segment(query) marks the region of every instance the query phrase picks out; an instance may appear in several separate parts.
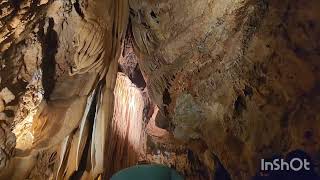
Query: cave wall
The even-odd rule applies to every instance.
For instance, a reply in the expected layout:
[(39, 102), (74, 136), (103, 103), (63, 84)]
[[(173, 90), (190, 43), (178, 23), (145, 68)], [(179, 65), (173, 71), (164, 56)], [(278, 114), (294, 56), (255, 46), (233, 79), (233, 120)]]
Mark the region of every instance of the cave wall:
[(228, 172), (232, 179), (247, 179), (256, 174), (259, 170), (260, 159), (271, 157), (276, 154), (284, 155), (293, 150), (300, 149), (306, 151), (317, 163), (319, 152), (319, 96), (319, 47), (320, 17), (318, 11), (320, 7), (319, 1), (289, 0), (285, 1), (269, 0), (244, 0), (240, 1), (224, 0), (150, 1), (130, 0), (130, 17), (140, 66), (145, 78), (151, 99), (159, 106), (161, 113), (167, 118), (159, 118), (160, 124), (169, 124), (164, 126), (172, 132), (176, 138), (188, 144), (192, 147), (194, 143), (206, 144), (206, 148), (194, 148), (195, 152), (206, 158), (216, 156)]
[[(12, 94), (14, 98), (5, 103), (5, 111), (1, 110), (1, 120), (6, 122), (3, 126), (6, 137), (1, 137), (6, 145), (2, 147), (8, 157), (4, 157), (1, 150), (1, 157), (5, 163), (1, 160), (0, 178), (8, 179), (46, 179), (53, 177), (69, 179), (80, 166), (80, 161), (90, 155), (91, 163), (86, 176), (92, 178), (103, 177), (107, 133), (112, 119), (114, 97), (113, 92), (117, 74), (117, 62), (119, 57), (128, 19), (128, 1), (97, 1), (93, 2), (83, 1), (44, 1), (35, 0), (7, 1), (0, 1), (1, 13), (0, 43), (1, 75), (1, 88)], [(14, 132), (19, 142), (12, 153), (12, 149), (15, 145), (16, 139), (10, 131)], [(87, 141), (92, 141), (90, 151), (85, 149)], [(92, 109), (97, 109), (93, 116), (88, 112)], [(35, 78), (38, 85), (32, 84)], [(40, 100), (36, 96), (39, 92)], [(91, 103), (95, 98), (95, 104)], [(28, 90), (35, 88), (32, 92)]]
[[(1, 80), (0, 113), (1, 137), (0, 169), (7, 168), (5, 176), (17, 170), (21, 171), (21, 178), (47, 178), (53, 176), (68, 178), (74, 175), (86, 177), (101, 175), (104, 170), (103, 154), (105, 149), (97, 144), (108, 142), (108, 135), (114, 104), (113, 90), (116, 84), (117, 70), (123, 71), (142, 90), (143, 96), (150, 96), (149, 118), (154, 114), (147, 129), (150, 146), (155, 144), (172, 157), (165, 160), (165, 155), (154, 153), (152, 147), (145, 160), (170, 165), (183, 161), (192, 165), (177, 165), (181, 172), (189, 168), (185, 174), (208, 173), (202, 169), (209, 169), (209, 174), (215, 176), (222, 170), (233, 179), (247, 179), (259, 172), (259, 159), (279, 155), (284, 156), (293, 150), (302, 149), (312, 157), (315, 163), (319, 163), (319, 132), (320, 123), (319, 74), (320, 2), (316, 0), (188, 0), (154, 1), (132, 0), (127, 1), (47, 0), (28, 0), (14, 1), (2, 0), (0, 4), (0, 74)], [(90, 154), (92, 169), (78, 166), (86, 153)], [(123, 43), (127, 24), (135, 51)], [(118, 65), (121, 49), (138, 62), (132, 63), (126, 59)], [(87, 144), (98, 149), (96, 154), (86, 148)], [(86, 112), (97, 108), (96, 116)], [(79, 167), (83, 173), (72, 174)], [(130, 68), (126, 69), (121, 63), (127, 63)], [(77, 152), (77, 157), (72, 156), (72, 152)]]

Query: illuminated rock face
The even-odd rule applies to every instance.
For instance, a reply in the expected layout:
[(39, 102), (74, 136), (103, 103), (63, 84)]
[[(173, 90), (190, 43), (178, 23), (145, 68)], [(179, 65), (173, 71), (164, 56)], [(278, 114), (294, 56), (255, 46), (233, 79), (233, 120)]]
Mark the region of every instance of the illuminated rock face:
[[(0, 178), (20, 173), (22, 178), (47, 179), (54, 176), (64, 180), (72, 177), (92, 178), (101, 176), (103, 171), (107, 177), (117, 170), (143, 160), (150, 162), (162, 162), (155, 158), (165, 159), (167, 165), (177, 157), (169, 158), (149, 152), (141, 159), (145, 142), (144, 130), (164, 147), (164, 152), (170, 151), (169, 156), (174, 156), (176, 150), (190, 148), (189, 158), (199, 159), (207, 168), (213, 176), (223, 169), (224, 174), (234, 179), (247, 179), (258, 171), (259, 160), (277, 154), (284, 155), (295, 149), (302, 149), (315, 159), (319, 152), (320, 103), (319, 94), (320, 65), (319, 61), (320, 33), (320, 2), (316, 0), (254, 0), (166, 0), (158, 1), (136, 0), (98, 0), (93, 2), (86, 0), (34, 0), (14, 1), (2, 0), (0, 4), (0, 70), (1, 79), (0, 120), (4, 121), (2, 131), (5, 135), (0, 137), (2, 144), (0, 150), (8, 152), (6, 156), (0, 155), (0, 168), (8, 168), (0, 172)], [(121, 51), (127, 25), (135, 48), (135, 53), (130, 49), (129, 53), (136, 58), (145, 82), (134, 75), (135, 71), (120, 67), (138, 87), (128, 86), (130, 80), (122, 75), (116, 78), (118, 69), (117, 64)], [(149, 124), (142, 125), (142, 119), (147, 120), (152, 116), (153, 105), (158, 106), (159, 112)], [(38, 72), (42, 72), (40, 87), (31, 85)], [(143, 96), (150, 96), (150, 107), (146, 108), (146, 100), (141, 101)], [(15, 141), (11, 128), (17, 137), (16, 151), (12, 154)], [(139, 91), (145, 87), (142, 97)], [(148, 112), (141, 115), (142, 108)], [(167, 129), (157, 129), (154, 125)], [(114, 164), (107, 166), (112, 160)]]
[(145, 156), (145, 142), (146, 135), (144, 129), (143, 114), (144, 106), (144, 102), (141, 91), (133, 84), (127, 76), (121, 73), (118, 73), (117, 79), (114, 92), (115, 96), (114, 113), (111, 125), (110, 130), (109, 142), (107, 150), (107, 161), (108, 167), (106, 167), (107, 173), (109, 177), (119, 170), (135, 165)]
[[(11, 126), (16, 135), (18, 140), (14, 156), (10, 162), (1, 166), (0, 179), (23, 179), (27, 178), (42, 179), (54, 178), (67, 179), (78, 174), (83, 174), (87, 178), (93, 179), (104, 176), (105, 153), (109, 127), (112, 121), (114, 93), (113, 92), (117, 75), (117, 62), (120, 56), (121, 46), (128, 22), (128, 1), (97, 1), (88, 3), (87, 1), (66, 1), (62, 0), (40, 1), (28, 0), (24, 1), (4, 1), (0, 2), (1, 12), (0, 20), (2, 25), (0, 29), (1, 90), (6, 87), (14, 93), (9, 95), (8, 91), (1, 91), (1, 113), (8, 117), (7, 123)], [(42, 72), (40, 77), (43, 90), (35, 89), (35, 94), (40, 93), (43, 99), (36, 103), (31, 99), (30, 103), (24, 94), (26, 86), (31, 84), (32, 78), (37, 72)], [(35, 103), (36, 113), (32, 116), (30, 121), (26, 120), (33, 111), (31, 103)], [(12, 100), (10, 109), (5, 106)], [(86, 160), (90, 161), (87, 166)]]

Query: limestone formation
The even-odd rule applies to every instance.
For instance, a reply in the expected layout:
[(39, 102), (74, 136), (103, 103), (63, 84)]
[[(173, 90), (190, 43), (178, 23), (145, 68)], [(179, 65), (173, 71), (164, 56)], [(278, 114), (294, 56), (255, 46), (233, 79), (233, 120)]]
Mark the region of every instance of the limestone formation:
[(11, 132), (10, 127), (5, 123), (6, 122), (0, 121), (0, 133), (1, 137), (0, 146), (0, 170), (3, 170), (9, 162), (10, 158), (14, 155), (14, 149), (16, 144), (16, 140), (14, 134)]
[[(208, 151), (215, 155), (233, 179), (248, 179), (259, 172), (260, 158), (269, 158), (276, 154), (285, 155), (292, 150), (301, 149), (307, 152), (314, 160), (318, 162), (319, 143), (311, 139), (318, 137), (319, 120), (318, 112), (319, 104), (319, 46), (320, 18), (319, 14), (320, 2), (315, 0), (308, 1), (296, 0), (279, 1), (275, 0), (243, 0), (239, 1), (229, 0), (146, 1), (130, 0), (132, 27), (140, 66), (145, 78), (151, 99), (155, 102), (171, 124), (168, 129), (173, 132), (177, 138), (182, 138), (192, 145), (194, 141), (205, 143)], [(302, 114), (316, 113), (310, 116), (296, 116), (298, 112)]]
[(290, 152), (299, 149), (307, 153), (315, 163), (319, 165), (320, 137), (320, 53), (320, 0), (163, 0), (159, 1), (135, 0), (1, 0), (0, 5), (0, 179), (107, 179), (118, 170), (140, 163), (161, 163), (176, 169), (187, 179), (247, 179), (260, 174), (259, 164), (261, 158), (270, 158), (276, 155), (284, 157)]

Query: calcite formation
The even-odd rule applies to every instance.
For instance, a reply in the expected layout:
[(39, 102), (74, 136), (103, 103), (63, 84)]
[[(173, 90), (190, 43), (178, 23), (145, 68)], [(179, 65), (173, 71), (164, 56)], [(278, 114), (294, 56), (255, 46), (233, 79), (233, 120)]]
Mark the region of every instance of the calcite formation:
[[(1, 23), (7, 23), (1, 29), (1, 59), (3, 64), (1, 73), (2, 83), (7, 84), (9, 88), (15, 90), (15, 95), (19, 96), (32, 76), (38, 69), (42, 70), (43, 99), (37, 108), (37, 112), (32, 119), (32, 126), (31, 130), (33, 138), (31, 147), (24, 149), (16, 149), (15, 159), (0, 173), (1, 178), (23, 179), (35, 174), (32, 169), (40, 171), (39, 163), (54, 160), (54, 172), (53, 177), (60, 179), (68, 179), (78, 170), (81, 159), (90, 155), (91, 162), (90, 167), (87, 171), (87, 176), (93, 179), (103, 176), (105, 159), (104, 153), (113, 110), (113, 94), (117, 73), (117, 61), (120, 55), (121, 45), (126, 29), (128, 18), (128, 1), (98, 1), (93, 3), (73, 1), (27, 1), (7, 1), (1, 2), (1, 8), (6, 6), (1, 17)], [(43, 151), (51, 152), (53, 148), (57, 151), (53, 159), (39, 158)], [(84, 151), (87, 141), (90, 141), (90, 151)], [(93, 107), (97, 112), (92, 116), (89, 112)], [(12, 123), (14, 129), (24, 129)], [(8, 114), (16, 113), (14, 109)], [(26, 102), (22, 98), (21, 103)], [(86, 170), (81, 168), (82, 173)], [(93, 121), (91, 125), (88, 121)]]
[(320, 2), (316, 0), (169, 0), (154, 1), (140, 0), (27, 0), (15, 1), (1, 0), (0, 9), (0, 179), (87, 179), (108, 178), (117, 170), (139, 163), (161, 163), (176, 169), (188, 179), (248, 179), (260, 173), (260, 159), (286, 155), (290, 152), (299, 149), (309, 154), (315, 164), (319, 164), (320, 139), (320, 65), (319, 61), (320, 37)]
[(141, 159), (145, 156), (145, 136), (143, 117), (144, 102), (142, 94), (138, 88), (132, 83), (128, 77), (121, 73), (118, 73), (117, 79), (115, 87), (115, 91), (114, 116), (113, 116), (107, 150), (108, 153), (107, 158), (107, 163), (106, 172), (109, 178), (116, 172), (122, 169), (135, 165)]

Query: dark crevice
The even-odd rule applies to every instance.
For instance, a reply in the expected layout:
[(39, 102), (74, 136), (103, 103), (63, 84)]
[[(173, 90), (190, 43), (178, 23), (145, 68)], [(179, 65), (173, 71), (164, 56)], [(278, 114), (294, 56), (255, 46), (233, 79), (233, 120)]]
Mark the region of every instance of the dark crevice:
[(159, 23), (159, 21), (157, 15), (153, 12), (155, 11), (151, 11), (150, 14), (151, 17), (155, 20), (158, 25)]
[(77, 1), (73, 4), (76, 11), (79, 15), (80, 17), (84, 18), (84, 15), (81, 9), (81, 7), (79, 3), (79, 0), (75, 0)]
[(136, 16), (135, 11), (131, 8), (129, 8), (129, 12), (131, 16), (135, 17)]
[(13, 6), (15, 10), (19, 9), (21, 2), (21, 0), (11, 0), (12, 6)]
[(155, 125), (160, 128), (164, 129), (168, 129), (170, 127), (170, 123), (168, 119), (161, 113), (163, 112), (158, 112), (160, 113), (157, 113), (155, 120)]
[(170, 94), (167, 88), (166, 87), (163, 93), (163, 102), (165, 105), (169, 105), (170, 104), (172, 100), (171, 99)]
[[(89, 132), (88, 135), (86, 142), (85, 147), (82, 154), (83, 154), (80, 161), (78, 170), (71, 175), (70, 180), (76, 180), (81, 179), (82, 176), (86, 169), (89, 156), (87, 156), (91, 153), (89, 153), (90, 149), (92, 136), (92, 132)], [(98, 94), (95, 94), (90, 109), (88, 113), (88, 120), (93, 120), (95, 117), (96, 107)], [(93, 127), (93, 121), (88, 121), (89, 123), (89, 129), (91, 130)]]
[(252, 87), (248, 86), (245, 86), (245, 89), (243, 91), (245, 96), (247, 96), (251, 97), (253, 95), (253, 91)]
[(154, 11), (151, 11), (150, 16), (151, 14), (151, 17), (155, 19), (156, 17), (157, 19), (156, 13), (155, 15)]
[(188, 149), (187, 150), (187, 155), (188, 163), (191, 164), (191, 170), (192, 174), (190, 174), (193, 178), (194, 179), (210, 179), (210, 173), (207, 168), (200, 160), (196, 152), (195, 154), (192, 150)]
[(222, 180), (231, 180), (229, 172), (224, 168), (223, 164), (222, 164), (217, 156), (213, 155), (213, 156), (215, 163), (215, 171), (213, 175), (213, 179)]
[(6, 116), (10, 118), (11, 116), (13, 119), (14, 115), (14, 111), (12, 110), (5, 110), (3, 111), (6, 115)]
[(163, 93), (163, 98), (162, 96), (163, 100), (163, 105), (164, 103), (163, 108), (163, 112), (165, 116), (168, 116), (169, 114), (169, 110), (168, 108), (170, 103), (172, 102), (168, 88), (165, 88), (164, 92)]
[(147, 29), (150, 29), (150, 26), (145, 22), (140, 23)]
[(241, 95), (239, 96), (238, 96), (234, 104), (234, 112), (236, 116), (237, 116), (241, 115), (243, 111), (247, 108), (246, 101), (245, 97)]
[(131, 26), (131, 21), (129, 21), (129, 22), (124, 42), (124, 47), (122, 53), (122, 58), (119, 59), (119, 62), (118, 71), (122, 72), (128, 76), (132, 83), (136, 85), (136, 87), (137, 87), (142, 90), (146, 87), (146, 83), (144, 79), (143, 75), (138, 64), (138, 58), (133, 49), (133, 36)]
[(144, 88), (146, 87), (146, 83), (142, 74), (139, 68), (139, 66), (138, 64), (134, 70), (134, 72), (130, 78), (132, 82), (133, 83), (139, 88), (145, 89)]
[(97, 62), (101, 57), (103, 52), (100, 52), (97, 57), (96, 60)]
[(43, 51), (43, 58), (41, 66), (42, 72), (42, 82), (44, 90), (44, 97), (45, 99), (49, 99), (49, 97), (52, 92), (54, 87), (55, 77), (56, 64), (55, 59), (55, 54), (57, 53), (58, 43), (58, 37), (57, 32), (53, 29), (54, 25), (54, 21), (53, 18), (49, 18), (49, 25), (47, 30), (47, 34), (44, 35), (43, 31), (42, 34), (44, 36), (44, 40), (42, 41)]

